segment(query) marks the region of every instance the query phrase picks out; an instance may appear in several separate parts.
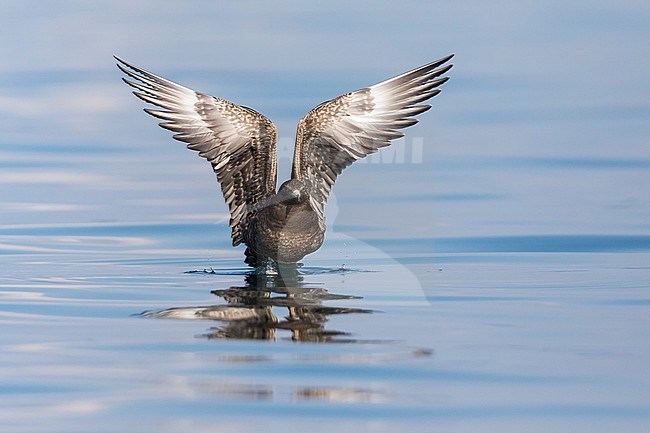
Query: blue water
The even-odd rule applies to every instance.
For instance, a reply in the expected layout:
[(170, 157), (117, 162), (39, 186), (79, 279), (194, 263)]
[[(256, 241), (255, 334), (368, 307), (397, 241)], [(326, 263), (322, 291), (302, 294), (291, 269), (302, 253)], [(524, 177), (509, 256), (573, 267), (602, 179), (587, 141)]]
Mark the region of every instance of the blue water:
[[(523, 432), (646, 433), (650, 425), (650, 169), (648, 106), (647, 6), (610, 2), (510, 4), (401, 2), (399, 9), (388, 3), (351, 2), (343, 11), (312, 4), (221, 2), (178, 5), (142, 2), (93, 2), (93, 7), (54, 1), (51, 8), (27, 0), (0, 6), (3, 59), (0, 82), (0, 433), (331, 432)], [(346, 170), (336, 183), (327, 210), (328, 233), (323, 248), (305, 259), (297, 274), (252, 275), (243, 263), (243, 249), (230, 247), (227, 211), (209, 165), (157, 127), (119, 78), (112, 54), (192, 87), (260, 110), (279, 125), (279, 181), (289, 176), (295, 125), (304, 113), (322, 101), (440, 57), (456, 51), (450, 82), (404, 139)]]
[(647, 236), (476, 237), (429, 239), (375, 239), (366, 243), (335, 231), (322, 250), (307, 259), (299, 275), (263, 278), (248, 275), (238, 252), (222, 244), (229, 234), (224, 224), (95, 224), (89, 225), (3, 227), (0, 233), (3, 245), (1, 287), (1, 402), (4, 431), (213, 431), (286, 430), (286, 424), (315, 431), (338, 429), (385, 432), (406, 428), (416, 431), (508, 430), (547, 431), (568, 426), (579, 431), (641, 430), (650, 423), (648, 362), (650, 253)]

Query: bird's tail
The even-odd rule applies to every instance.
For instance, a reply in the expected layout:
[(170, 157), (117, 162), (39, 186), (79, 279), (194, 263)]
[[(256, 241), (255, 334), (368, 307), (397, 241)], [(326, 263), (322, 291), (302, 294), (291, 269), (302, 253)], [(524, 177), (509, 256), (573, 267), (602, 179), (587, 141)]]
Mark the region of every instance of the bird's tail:
[(245, 263), (252, 267), (257, 267), (260, 265), (257, 254), (253, 248), (247, 247), (244, 253), (245, 255)]

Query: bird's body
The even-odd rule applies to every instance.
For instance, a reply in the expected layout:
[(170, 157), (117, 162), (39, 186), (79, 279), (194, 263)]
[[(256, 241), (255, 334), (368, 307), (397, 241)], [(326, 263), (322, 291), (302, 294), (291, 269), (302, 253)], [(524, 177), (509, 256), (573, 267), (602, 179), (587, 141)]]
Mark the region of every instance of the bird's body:
[(318, 215), (312, 208), (306, 195), (304, 200), (300, 201), (291, 198), (291, 192), (286, 192), (284, 184), (277, 194), (270, 195), (261, 205), (259, 210), (252, 212), (246, 228), (243, 234), (243, 241), (247, 246), (246, 253), (246, 263), (252, 266), (261, 266), (269, 258), (278, 264), (287, 264), (296, 263), (308, 254), (316, 251), (323, 244), (325, 231), (320, 223)]
[(453, 56), (449, 56), (369, 87), (345, 94), (321, 104), (306, 114), (298, 124), (291, 179), (285, 182), (275, 191), (277, 173), (276, 164), (277, 128), (268, 118), (251, 109), (189, 89), (117, 59), (119, 68), (133, 80), (123, 80), (135, 89), (135, 96), (161, 109), (145, 108), (146, 112), (163, 120), (160, 126), (175, 132), (174, 138), (184, 142), (211, 163), (230, 211), (233, 245), (246, 244), (246, 263), (255, 267), (273, 262), (279, 264), (292, 264), (321, 247), (325, 235), (324, 206), (337, 176), (350, 164), (390, 144), (391, 140), (404, 136), (399, 130), (417, 123), (415, 116), (429, 109), (430, 105), (419, 105), (440, 92), (437, 88), (449, 78), (441, 76), (453, 66), (444, 64)]

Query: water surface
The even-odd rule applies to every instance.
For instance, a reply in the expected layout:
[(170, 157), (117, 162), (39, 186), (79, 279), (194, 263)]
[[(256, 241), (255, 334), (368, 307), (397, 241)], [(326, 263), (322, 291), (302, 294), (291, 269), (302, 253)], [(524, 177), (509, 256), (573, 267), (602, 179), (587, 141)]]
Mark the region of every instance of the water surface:
[(249, 275), (237, 250), (210, 248), (212, 242), (203, 240), (207, 231), (217, 241), (227, 237), (226, 226), (198, 224), (125, 226), (98, 224), (90, 226), (23, 227), (2, 229), (1, 321), (2, 417), (5, 431), (124, 431), (221, 431), (286, 430), (288, 424), (321, 432), (336, 428), (389, 432), (405, 426), (416, 431), (451, 431), (512, 429), (516, 425), (527, 431), (548, 431), (564, 425), (595, 432), (624, 425), (637, 432), (650, 421), (647, 367), (650, 299), (647, 239), (617, 239), (611, 248), (589, 238), (581, 240), (589, 252), (577, 251), (575, 237), (554, 240), (556, 247), (550, 252), (543, 242), (535, 253), (536, 239), (502, 240), (509, 248), (491, 248), (496, 239), (444, 239), (438, 252), (426, 242), (396, 239), (379, 242), (390, 253), (336, 232), (321, 251), (309, 258), (298, 274), (270, 277)]
[[(288, 2), (172, 3), (116, 0), (109, 2), (4, 2), (0, 8), (3, 61), (0, 79), (0, 431), (10, 433), (164, 432), (495, 432), (647, 432), (650, 421), (650, 171), (648, 104), (648, 7), (618, 2), (521, 2), (496, 6), (485, 3), (365, 2), (350, 3), (345, 10)], [(243, 250), (230, 247), (227, 210), (209, 166), (156, 125), (121, 81), (112, 54), (196, 89), (258, 109), (279, 125), (279, 180), (289, 175), (295, 125), (303, 114), (322, 101), (381, 80), (456, 51), (451, 79), (403, 140), (342, 173), (327, 207), (328, 233), (323, 249), (307, 257), (297, 273), (270, 277), (254, 276), (243, 264)]]

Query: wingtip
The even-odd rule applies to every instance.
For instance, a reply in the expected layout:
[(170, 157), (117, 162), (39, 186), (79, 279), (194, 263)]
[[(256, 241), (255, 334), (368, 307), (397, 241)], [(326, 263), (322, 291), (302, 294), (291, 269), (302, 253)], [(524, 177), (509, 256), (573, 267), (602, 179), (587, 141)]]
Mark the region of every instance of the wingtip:
[(126, 73), (125, 67), (131, 70), (138, 70), (134, 66), (129, 63), (116, 55), (113, 55), (113, 58), (117, 61), (116, 65), (123, 71)]
[(454, 64), (450, 63), (446, 63), (450, 60), (455, 56), (455, 53), (452, 53), (444, 57), (437, 62), (438, 63), (437, 67), (443, 66), (437, 71), (439, 71), (438, 75), (441, 75), (446, 73), (454, 67)]
[[(444, 57), (437, 61), (438, 65), (442, 65), (446, 63), (452, 59), (455, 55), (455, 53), (452, 53)], [(454, 65), (450, 64), (448, 66), (450, 67)]]
[(455, 53), (451, 53), (441, 58), (434, 63), (439, 63), (437, 64), (442, 65), (446, 63), (452, 59), (455, 55)]
[(113, 57), (116, 61), (117, 62), (116, 65), (119, 69), (126, 73), (125, 68), (131, 68), (131, 65), (130, 65), (125, 61), (116, 55), (113, 55)]

